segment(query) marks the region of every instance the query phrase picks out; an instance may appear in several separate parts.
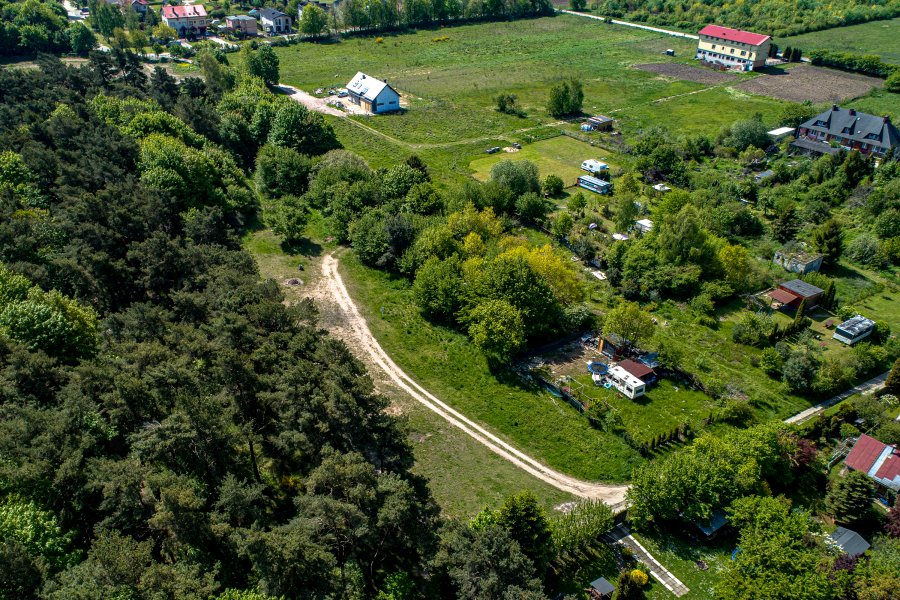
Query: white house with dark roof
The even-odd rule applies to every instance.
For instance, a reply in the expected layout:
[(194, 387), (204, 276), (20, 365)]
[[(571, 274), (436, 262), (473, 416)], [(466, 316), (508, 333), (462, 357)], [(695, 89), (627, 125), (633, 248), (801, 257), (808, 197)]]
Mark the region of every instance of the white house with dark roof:
[(400, 94), (386, 82), (359, 72), (346, 86), (350, 101), (365, 108), (369, 112), (376, 114), (400, 110)]
[(291, 32), (291, 17), (280, 11), (269, 8), (264, 8), (259, 10), (259, 15), (263, 31), (270, 34), (286, 34)]
[(835, 142), (845, 149), (858, 151), (862, 154), (872, 154), (876, 156), (884, 156), (900, 143), (900, 130), (893, 124), (888, 116), (881, 117), (859, 112), (854, 109), (845, 109), (833, 104), (831, 109), (816, 116), (800, 125), (797, 130), (797, 138), (792, 146), (797, 149), (821, 154), (837, 152), (830, 144)]

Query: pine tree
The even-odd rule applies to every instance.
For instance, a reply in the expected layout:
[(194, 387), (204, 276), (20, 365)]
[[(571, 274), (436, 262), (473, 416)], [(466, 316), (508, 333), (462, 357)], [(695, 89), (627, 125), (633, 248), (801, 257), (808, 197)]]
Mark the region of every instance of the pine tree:
[(885, 382), (885, 392), (895, 395), (900, 395), (900, 357), (894, 363)]
[(836, 520), (843, 523), (852, 524), (868, 519), (871, 509), (871, 503), (874, 496), (874, 489), (871, 481), (866, 474), (858, 471), (852, 471), (844, 478), (836, 482), (826, 498), (827, 507)]
[(800, 324), (805, 316), (807, 305), (807, 299), (803, 298), (797, 310), (793, 321), (792, 326), (798, 329), (800, 328)]
[(791, 53), (792, 55), (792, 50), (790, 46), (786, 46), (783, 51), (782, 54), (782, 59), (786, 61), (790, 61)]
[(800, 62), (802, 57), (802, 50), (799, 48), (794, 48), (792, 52), (791, 62)]

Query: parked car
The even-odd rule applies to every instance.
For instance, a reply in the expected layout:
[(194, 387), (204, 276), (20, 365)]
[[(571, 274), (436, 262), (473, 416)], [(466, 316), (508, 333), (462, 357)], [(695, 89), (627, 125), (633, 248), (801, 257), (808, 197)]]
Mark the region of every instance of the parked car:
[(487, 148), (486, 153), (491, 154), (493, 154), (498, 152), (502, 149), (499, 147), (492, 147), (488, 149)]
[(513, 142), (512, 147), (516, 149), (521, 149), (522, 147), (520, 143), (514, 143)]
[(349, 94), (346, 90), (342, 90), (337, 94), (339, 98), (343, 98), (349, 96)]

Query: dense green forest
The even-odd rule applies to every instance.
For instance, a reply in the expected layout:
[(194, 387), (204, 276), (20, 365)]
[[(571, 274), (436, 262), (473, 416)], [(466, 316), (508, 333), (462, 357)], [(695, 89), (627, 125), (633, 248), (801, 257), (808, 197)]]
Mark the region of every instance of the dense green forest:
[(704, 2), (684, 2), (668, 0), (600, 0), (591, 5), (601, 14), (657, 25), (666, 25), (692, 31), (710, 23), (745, 29), (776, 36), (785, 36), (834, 27), (890, 18), (900, 15), (900, 3), (896, 0), (885, 0), (874, 2), (855, 0), (838, 3), (827, 3), (816, 0), (742, 0), (735, 2), (714, 1)]

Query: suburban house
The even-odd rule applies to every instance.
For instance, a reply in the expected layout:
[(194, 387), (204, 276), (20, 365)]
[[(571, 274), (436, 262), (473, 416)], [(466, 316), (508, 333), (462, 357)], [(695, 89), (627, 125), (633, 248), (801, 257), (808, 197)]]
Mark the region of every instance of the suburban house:
[(651, 385), (657, 381), (657, 376), (654, 369), (645, 364), (630, 359), (626, 359), (618, 363), (618, 366), (647, 385)]
[(634, 399), (643, 396), (646, 390), (646, 384), (640, 379), (619, 365), (615, 365), (610, 369), (607, 376), (608, 380), (617, 390), (630, 399)]
[(114, 3), (121, 9), (128, 7), (139, 15), (143, 19), (147, 13), (149, 4), (148, 0), (116, 0)]
[(269, 8), (264, 8), (259, 10), (259, 15), (263, 31), (272, 34), (286, 34), (291, 32), (291, 17), (280, 11)]
[(764, 67), (768, 56), (771, 40), (770, 36), (713, 25), (708, 25), (699, 31), (699, 38), (697, 52), (695, 58), (716, 65), (722, 65), (728, 68), (739, 68), (746, 71), (751, 71)]
[(369, 76), (359, 71), (346, 86), (350, 101), (364, 108), (374, 114), (396, 111), (400, 109), (400, 94), (386, 82)]
[(824, 294), (824, 290), (799, 279), (795, 279), (781, 284), (768, 295), (775, 301), (790, 308), (797, 309), (805, 298), (806, 301), (806, 308), (811, 309), (817, 306), (820, 300)]
[(801, 274), (806, 274), (812, 272), (818, 272), (822, 265), (823, 259), (823, 255), (818, 253), (808, 253), (798, 248), (794, 245), (787, 245), (776, 251), (773, 259), (773, 263), (778, 265), (790, 272)]
[(161, 14), (163, 22), (167, 25), (175, 30), (179, 37), (193, 37), (199, 35), (205, 35), (207, 27), (207, 13), (204, 7), (199, 5), (163, 5)]
[(848, 345), (851, 345), (869, 336), (874, 330), (875, 326), (875, 322), (858, 314), (837, 326), (832, 337), (836, 340)]
[(648, 219), (640, 219), (635, 221), (635, 228), (639, 231), (644, 234), (648, 233), (652, 230), (653, 226), (652, 220)]
[(614, 586), (606, 579), (601, 577), (590, 583), (590, 588), (586, 590), (589, 594), (590, 600), (611, 600), (615, 591)]
[(816, 116), (800, 125), (797, 131), (797, 139), (792, 143), (792, 147), (802, 151), (821, 154), (834, 153), (839, 150), (830, 146), (833, 141), (848, 150), (854, 149), (865, 155), (884, 156), (900, 143), (900, 130), (893, 124), (888, 116), (880, 117), (833, 105), (831, 109)]
[(234, 16), (226, 16), (225, 20), (227, 29), (245, 36), (254, 35), (258, 34), (257, 20), (251, 16), (245, 15), (238, 15)]
[(862, 433), (843, 463), (850, 469), (866, 473), (874, 482), (878, 493), (883, 494), (888, 490), (895, 492), (900, 492), (900, 454), (896, 447), (885, 444), (865, 434)]

